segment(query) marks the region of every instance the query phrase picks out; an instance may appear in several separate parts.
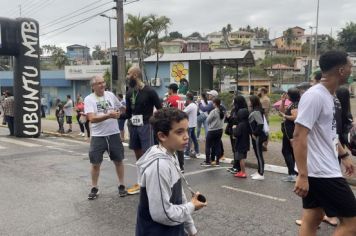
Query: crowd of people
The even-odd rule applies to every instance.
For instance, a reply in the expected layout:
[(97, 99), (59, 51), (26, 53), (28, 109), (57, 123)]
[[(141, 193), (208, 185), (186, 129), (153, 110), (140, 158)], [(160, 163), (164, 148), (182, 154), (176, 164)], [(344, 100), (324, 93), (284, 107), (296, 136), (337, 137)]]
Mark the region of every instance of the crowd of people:
[[(69, 94), (64, 104), (58, 99), (56, 103), (56, 116), (60, 133), (72, 133), (72, 118), (74, 111), (80, 128), (79, 135), (85, 137), (85, 130), (90, 141), (89, 158), (91, 165), (91, 188), (87, 198), (94, 201), (99, 195), (98, 183), (103, 154), (107, 152), (115, 167), (118, 184), (118, 195), (122, 197), (141, 193), (137, 216), (136, 235), (184, 235), (184, 231), (192, 236), (197, 233), (191, 213), (208, 205), (206, 199), (197, 191), (190, 200), (186, 198), (182, 185), (184, 178), (184, 159), (202, 156), (200, 144), (205, 144), (205, 160), (201, 163), (201, 167), (216, 167), (224, 157), (225, 151), (222, 138), (225, 133), (229, 138), (232, 150), (233, 164), (226, 169), (237, 178), (248, 178), (245, 163), (251, 145), (258, 164), (257, 172), (251, 175), (251, 180), (265, 180), (264, 169), (265, 163), (263, 153), (268, 150), (270, 101), (267, 88), (261, 88), (254, 94), (247, 96), (236, 94), (233, 99), (231, 112), (227, 110), (216, 90), (211, 90), (198, 97), (189, 92), (183, 95), (179, 93), (179, 86), (173, 82), (167, 88), (167, 95), (163, 101), (151, 87), (143, 83), (141, 70), (137, 67), (132, 67), (128, 70), (127, 81), (129, 88), (125, 98), (107, 91), (104, 79), (98, 75), (90, 80), (93, 93), (83, 99), (79, 94), (74, 104)], [(307, 86), (290, 88), (286, 93), (282, 94), (278, 111), (282, 118), (281, 129), (283, 135), (281, 152), (288, 170), (288, 175), (281, 180), (295, 183), (294, 192), (303, 199), (303, 217), (295, 222), (301, 226), (299, 235), (315, 235), (319, 225), (322, 220), (336, 226), (335, 235), (356, 235), (356, 201), (353, 193), (342, 175), (340, 164), (344, 166), (347, 175), (353, 175), (355, 170), (349, 154), (346, 150), (350, 147), (350, 130), (353, 126), (350, 104), (350, 94), (347, 88), (341, 86), (351, 73), (351, 63), (346, 53), (331, 50), (320, 57), (320, 71), (314, 74), (314, 80)], [(137, 167), (137, 183), (126, 189), (123, 160), (125, 156), (123, 146), (125, 121), (128, 127), (129, 148), (134, 151)], [(13, 96), (7, 91), (1, 105), (12, 136), (13, 134), (13, 110), (9, 109), (9, 104), (13, 103)], [(64, 123), (69, 127), (65, 132)]]

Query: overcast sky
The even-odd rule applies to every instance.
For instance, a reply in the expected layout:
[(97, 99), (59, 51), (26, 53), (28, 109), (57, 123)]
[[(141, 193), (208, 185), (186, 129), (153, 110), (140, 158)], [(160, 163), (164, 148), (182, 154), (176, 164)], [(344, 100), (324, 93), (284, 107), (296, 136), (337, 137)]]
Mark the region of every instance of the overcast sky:
[[(299, 26), (307, 29), (306, 33), (310, 33), (309, 26), (316, 26), (317, 0), (189, 0), (140, 0), (124, 6), (125, 19), (128, 13), (141, 16), (150, 14), (165, 15), (173, 21), (168, 31), (179, 31), (185, 36), (197, 31), (204, 35), (214, 31), (218, 31), (229, 22), (232, 26), (233, 31), (246, 25), (269, 28), (271, 38), (278, 37), (287, 27)], [(85, 23), (65, 32), (67, 25), (99, 13), (114, 6), (114, 2), (109, 0), (0, 0), (0, 17), (6, 17), (15, 18), (20, 16), (19, 5), (21, 5), (22, 15), (32, 17), (39, 21), (42, 35), (54, 30), (54, 33), (41, 36), (41, 45), (48, 44), (65, 46), (71, 44), (80, 44), (92, 47), (98, 43), (103, 48), (109, 46), (109, 32), (108, 19), (98, 16)], [(319, 32), (328, 34), (332, 33), (335, 38), (338, 31), (345, 26), (347, 22), (356, 21), (356, 0), (320, 0), (319, 27)], [(57, 20), (92, 3), (96, 4), (80, 11), (81, 15), (74, 14), (68, 21)], [(116, 32), (114, 22), (112, 20), (112, 41), (114, 46), (116, 39)], [(113, 16), (114, 12), (110, 10), (107, 14)], [(55, 30), (61, 27), (65, 27), (60, 30)]]

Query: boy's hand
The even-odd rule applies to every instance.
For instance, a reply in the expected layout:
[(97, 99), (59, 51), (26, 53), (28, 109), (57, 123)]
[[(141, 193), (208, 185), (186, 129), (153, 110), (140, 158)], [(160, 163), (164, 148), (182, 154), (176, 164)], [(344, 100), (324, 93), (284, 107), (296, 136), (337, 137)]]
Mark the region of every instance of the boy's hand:
[(198, 210), (206, 206), (207, 206), (207, 202), (204, 203), (199, 201), (197, 198), (200, 193), (198, 192), (196, 192), (193, 196), (191, 201), (195, 207), (195, 210)]

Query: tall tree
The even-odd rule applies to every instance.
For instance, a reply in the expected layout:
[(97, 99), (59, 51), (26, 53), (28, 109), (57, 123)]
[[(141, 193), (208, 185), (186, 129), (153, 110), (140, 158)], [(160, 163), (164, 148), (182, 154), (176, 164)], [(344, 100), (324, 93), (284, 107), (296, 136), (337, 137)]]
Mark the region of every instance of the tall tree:
[(293, 36), (293, 32), (291, 28), (288, 28), (285, 32), (284, 38), (285, 36), (286, 43), (288, 47), (289, 49), (292, 44), (294, 35)]
[(100, 45), (95, 45), (93, 49), (95, 50), (92, 52), (92, 56), (94, 60), (105, 60), (105, 52), (102, 50)]
[(355, 52), (356, 50), (356, 24), (352, 22), (348, 23), (347, 23), (346, 27), (341, 30), (338, 34), (338, 38), (340, 46), (344, 48), (346, 51), (351, 52)]
[(41, 50), (42, 54), (45, 53), (50, 55), (51, 59), (53, 62), (58, 68), (58, 69), (62, 69), (65, 65), (68, 65), (69, 61), (67, 56), (63, 49), (54, 45), (43, 45)]
[(155, 15), (150, 15), (149, 20), (148, 18), (149, 32), (149, 38), (151, 46), (154, 50), (156, 54), (156, 64), (155, 79), (157, 79), (158, 70), (159, 66), (159, 54), (163, 52), (162, 48), (161, 48), (159, 43), (160, 43), (159, 35), (163, 32), (167, 34), (168, 27), (171, 23), (171, 20), (165, 16), (162, 16), (158, 17)]
[(136, 16), (129, 14), (128, 13), (128, 18), (125, 24), (125, 28), (126, 34), (128, 38), (128, 47), (139, 50), (138, 51), (139, 57), (139, 65), (142, 70), (143, 68), (143, 59), (144, 55), (149, 55), (149, 50), (147, 46), (147, 42), (149, 29), (149, 25), (148, 23), (149, 17), (145, 16), (141, 17), (140, 15)]

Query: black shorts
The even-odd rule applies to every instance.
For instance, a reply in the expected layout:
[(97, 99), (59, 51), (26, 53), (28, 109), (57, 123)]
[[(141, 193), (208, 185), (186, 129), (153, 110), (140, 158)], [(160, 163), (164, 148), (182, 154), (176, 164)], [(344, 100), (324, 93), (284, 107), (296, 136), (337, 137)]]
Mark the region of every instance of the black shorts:
[(140, 149), (144, 152), (154, 145), (154, 141), (152, 128), (150, 124), (147, 123), (142, 126), (136, 126), (130, 125), (128, 126), (130, 139), (129, 140), (129, 148), (133, 150), (137, 150)]
[(72, 116), (66, 116), (66, 123), (68, 124), (72, 124)]
[(303, 209), (323, 208), (327, 216), (332, 217), (356, 217), (356, 200), (354, 195), (350, 187), (344, 178), (322, 178), (308, 177), (309, 183), (309, 191), (307, 196), (303, 200)]
[(100, 164), (103, 160), (103, 155), (105, 151), (107, 151), (112, 161), (116, 161), (121, 162), (124, 158), (124, 150), (121, 139), (119, 134), (113, 134), (113, 135), (101, 137), (93, 136), (91, 139), (89, 154), (90, 163), (95, 164)]

